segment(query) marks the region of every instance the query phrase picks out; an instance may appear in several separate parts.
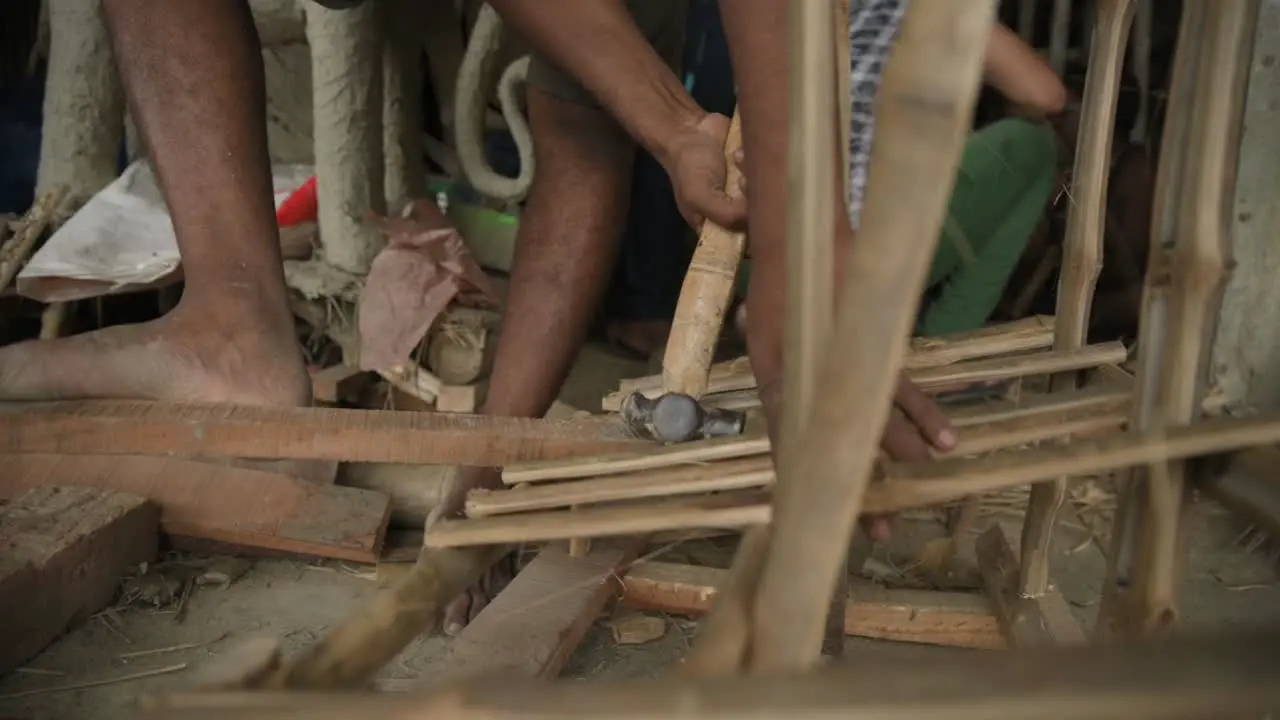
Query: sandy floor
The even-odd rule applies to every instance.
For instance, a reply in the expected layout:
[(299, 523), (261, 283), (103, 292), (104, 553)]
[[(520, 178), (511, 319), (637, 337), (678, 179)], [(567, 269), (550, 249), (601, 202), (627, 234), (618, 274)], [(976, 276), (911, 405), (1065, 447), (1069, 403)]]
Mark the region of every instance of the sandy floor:
[[(92, 620), (61, 639), (21, 671), (0, 680), (0, 717), (110, 720), (130, 716), (139, 693), (181, 687), (190, 668), (252, 634), (282, 637), (289, 652), (308, 646), (371, 598), (377, 586), (371, 569), (332, 563), (257, 561), (247, 574), (226, 588), (203, 588), (192, 593), (180, 623), (172, 612), (130, 608)], [(1206, 503), (1195, 508), (1192, 537), (1196, 537), (1181, 598), (1186, 626), (1192, 630), (1280, 623), (1280, 591), (1275, 564), (1265, 554), (1244, 549), (1238, 539), (1241, 528), (1217, 506)], [(565, 674), (574, 677), (636, 677), (653, 675), (673, 665), (688, 647), (695, 625), (686, 619), (670, 617), (663, 638), (641, 645), (617, 646), (608, 629), (598, 622), (569, 664)], [(1102, 556), (1080, 524), (1068, 519), (1058, 537), (1053, 577), (1085, 626), (1091, 627), (1104, 570)], [(404, 689), (446, 671), (440, 659), (447, 640), (432, 636), (412, 643), (381, 675), (385, 689)], [(583, 408), (620, 374), (644, 370), (592, 355), (589, 370), (580, 369), (564, 399)], [(900, 562), (940, 529), (933, 522), (901, 522), (893, 545), (876, 550), (876, 559)], [(849, 652), (904, 655), (959, 653), (968, 651), (849, 639)], [(662, 559), (720, 564), (728, 559), (705, 548), (681, 547)], [(136, 680), (120, 680), (132, 674), (161, 673)], [(102, 682), (96, 687), (64, 688)]]

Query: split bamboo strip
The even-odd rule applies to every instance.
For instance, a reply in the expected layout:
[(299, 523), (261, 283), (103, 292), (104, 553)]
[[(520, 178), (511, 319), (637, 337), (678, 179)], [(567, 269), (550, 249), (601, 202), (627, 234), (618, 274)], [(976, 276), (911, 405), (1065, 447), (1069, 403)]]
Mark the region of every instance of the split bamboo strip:
[[(1091, 475), (1145, 464), (1230, 452), (1261, 445), (1280, 443), (1280, 416), (1259, 416), (1248, 418), (1211, 418), (1189, 426), (1172, 427), (1163, 435), (1142, 435), (1126, 432), (1076, 440), (1069, 444), (1028, 448), (974, 458), (953, 458), (885, 467), (885, 480), (868, 485), (861, 504), (867, 514), (884, 514), (953, 502), (967, 496), (1006, 490), (1051, 478)], [(586, 508), (573, 514), (563, 510), (440, 522), (427, 535), (427, 546), (438, 547), (560, 539), (712, 527), (738, 527), (769, 522), (769, 505), (760, 493), (740, 492), (684, 500), (653, 502), (618, 507)]]
[[(1096, 0), (1096, 22), (1087, 18), (1085, 22), (1093, 38), (1082, 104), (1078, 147), (1075, 157), (1056, 313), (1055, 351), (1079, 350), (1086, 342), (1096, 282), (1101, 270), (1107, 207), (1107, 189), (1111, 167), (1113, 131), (1125, 51), (1136, 0)], [(1066, 493), (1066, 478), (1060, 478), (1033, 488), (1023, 528), (1020, 552), (1021, 574), (1018, 592), (1034, 598), (1047, 592), (1049, 578), (1049, 559), (1053, 525)], [(1065, 372), (1050, 379), (1051, 391), (1074, 390), (1078, 377)]]
[(502, 478), (505, 485), (515, 485), (545, 481), (593, 477), (641, 471), (661, 467), (730, 459), (762, 454), (769, 452), (768, 436), (718, 438), (690, 443), (652, 447), (640, 452), (582, 458), (569, 461), (551, 461), (514, 464), (504, 468)]
[[(546, 460), (509, 465), (502, 473), (503, 483), (509, 485), (599, 477), (650, 470), (767, 454), (769, 447), (768, 437), (753, 436), (749, 437), (717, 438), (680, 445), (650, 447), (634, 452), (566, 460)], [(960, 429), (992, 424), (990, 429), (978, 430), (983, 433), (1016, 432), (1022, 425), (1001, 425), (1011, 420), (1078, 411), (1085, 413), (1108, 413), (1129, 405), (1130, 392), (1105, 386), (1092, 386), (1069, 392), (1030, 396), (1018, 402), (997, 402), (958, 409), (949, 415), (953, 426)], [(961, 451), (975, 440), (967, 431), (960, 434)], [(1030, 441), (1020, 441), (997, 447), (1013, 447)], [(1063, 430), (1061, 438), (1072, 434)]]
[(471, 518), (608, 502), (745, 489), (770, 485), (774, 479), (773, 465), (766, 448), (758, 456), (715, 463), (672, 467), (612, 476), (504, 490), (474, 490), (467, 496), (466, 515)]
[[(1128, 354), (1122, 343), (1113, 342), (1087, 346), (1073, 351), (1044, 351), (1004, 357), (991, 357), (908, 371), (909, 377), (923, 389), (928, 390), (964, 383), (993, 382), (1034, 375), (1084, 370), (1104, 365), (1124, 362)], [(747, 370), (737, 374), (712, 375), (706, 393), (711, 395), (755, 389), (755, 376)], [(623, 399), (631, 392), (618, 391), (607, 395), (601, 403), (605, 411), (619, 411)], [(648, 396), (656, 397), (663, 392), (660, 388), (638, 390)]]
[[(1049, 316), (1035, 316), (1009, 323), (994, 325), (971, 331), (930, 338), (912, 338), (906, 365), (906, 369), (926, 369), (964, 361), (1047, 349), (1053, 345), (1054, 319)], [(709, 376), (714, 387), (716, 381), (751, 373), (750, 361), (746, 356), (712, 365)], [(615, 394), (625, 396), (633, 392), (661, 391), (662, 381), (660, 374), (622, 380)]]
[(617, 507), (589, 507), (580, 509), (506, 515), (464, 520), (443, 520), (432, 525), (425, 535), (425, 547), (444, 548), (597, 537), (634, 535), (691, 528), (737, 528), (769, 523), (771, 513), (770, 505), (758, 491)]
[[(773, 467), (766, 443), (755, 456), (721, 462), (652, 468), (643, 471), (505, 490), (475, 490), (468, 497), (465, 510), (470, 518), (646, 498), (656, 498), (769, 486), (775, 481)], [(953, 454), (960, 457), (1013, 448), (1048, 440), (1082, 436), (1120, 429), (1127, 421), (1128, 415), (1123, 398), (1109, 406), (1089, 406), (1059, 410), (1049, 407), (1037, 414), (968, 426)]]

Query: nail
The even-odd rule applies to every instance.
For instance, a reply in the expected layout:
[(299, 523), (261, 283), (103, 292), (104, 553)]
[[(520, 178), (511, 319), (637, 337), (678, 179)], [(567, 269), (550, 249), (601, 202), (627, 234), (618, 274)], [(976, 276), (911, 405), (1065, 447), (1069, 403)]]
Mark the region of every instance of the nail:
[(463, 631), (463, 626), (459, 623), (455, 622), (451, 622), (446, 625), (445, 632), (449, 637), (455, 637)]
[(951, 430), (943, 430), (938, 434), (937, 439), (938, 443), (943, 449), (948, 449), (956, 445), (957, 439), (956, 434)]

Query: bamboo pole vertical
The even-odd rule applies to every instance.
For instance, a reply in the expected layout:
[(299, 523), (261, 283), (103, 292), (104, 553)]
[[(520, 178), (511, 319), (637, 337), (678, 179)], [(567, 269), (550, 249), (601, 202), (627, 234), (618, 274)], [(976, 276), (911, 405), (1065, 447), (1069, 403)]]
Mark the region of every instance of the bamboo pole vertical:
[[(1164, 140), (1140, 337), (1143, 360), (1132, 427), (1133, 432), (1157, 433), (1195, 420), (1207, 387), (1209, 355), (1232, 259), (1230, 225), (1245, 97), (1259, 6), (1258, 0), (1224, 3), (1199, 0), (1187, 4), (1180, 34), (1169, 119)], [(1181, 526), (1186, 486), (1186, 462), (1172, 461), (1153, 464), (1130, 483), (1117, 526), (1099, 630), (1104, 634), (1129, 635), (1164, 631), (1178, 622), (1175, 589), (1183, 553)], [(1118, 591), (1121, 581), (1130, 588), (1126, 594)]]
[(1070, 46), (1070, 30), (1073, 8), (1073, 0), (1053, 0), (1050, 35), (1049, 60), (1054, 71), (1060, 75), (1064, 72), (1068, 53)]
[[(1080, 139), (1076, 154), (1069, 197), (1070, 202), (1056, 312), (1055, 349), (1070, 350), (1081, 348), (1086, 342), (1093, 297), (1101, 267), (1113, 127), (1126, 44), (1136, 0), (1098, 0), (1097, 20), (1083, 99)], [(1048, 588), (1049, 560), (1054, 520), (1066, 496), (1065, 478), (1033, 486), (1021, 539), (1021, 594), (1032, 597), (1043, 595)], [(1073, 373), (1052, 378), (1053, 391), (1074, 390), (1077, 378)]]
[[(751, 669), (759, 672), (807, 670), (818, 660), (830, 598), (855, 524), (906, 349), (906, 343), (936, 239), (941, 228), (976, 97), (988, 35), (994, 19), (994, 1), (956, 3), (952, 0), (911, 0), (878, 97), (876, 134), (869, 176), (869, 201), (862, 215), (858, 239), (850, 253), (837, 316), (804, 433), (787, 453), (787, 473), (775, 490), (773, 534), (753, 606)], [(794, 213), (805, 199), (792, 196)]]

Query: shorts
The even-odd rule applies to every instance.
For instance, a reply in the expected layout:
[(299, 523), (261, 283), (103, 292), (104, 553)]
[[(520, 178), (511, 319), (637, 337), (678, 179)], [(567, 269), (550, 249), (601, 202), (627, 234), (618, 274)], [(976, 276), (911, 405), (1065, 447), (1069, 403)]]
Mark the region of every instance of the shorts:
[[(675, 72), (679, 73), (685, 37), (685, 28), (688, 10), (688, 0), (625, 0), (628, 10), (639, 28), (651, 45)], [(599, 106), (591, 93), (558, 67), (544, 54), (533, 52), (531, 56), (528, 84), (561, 99), (587, 106)]]

